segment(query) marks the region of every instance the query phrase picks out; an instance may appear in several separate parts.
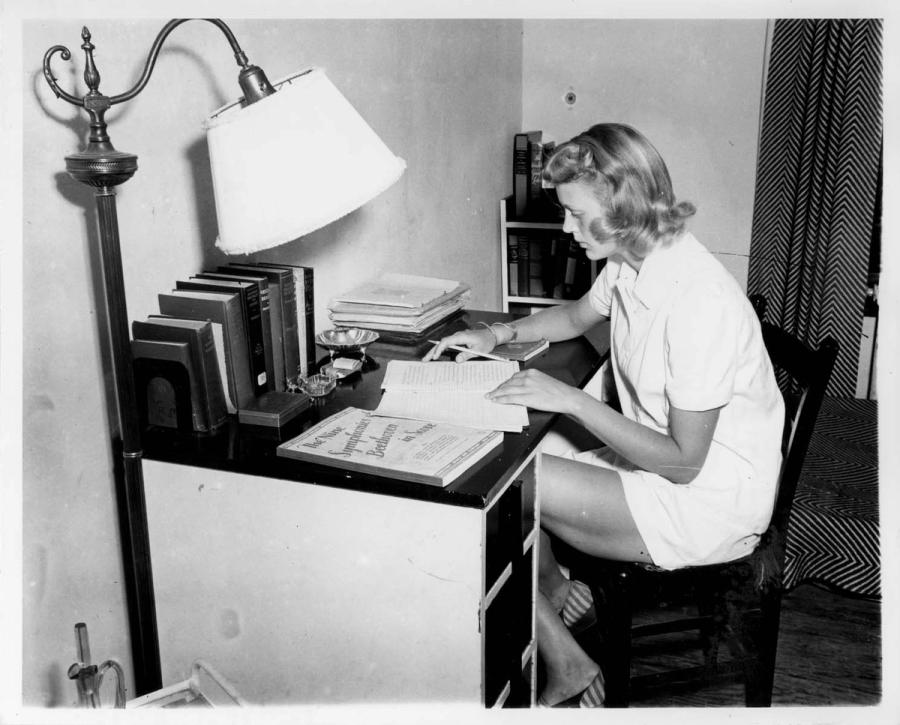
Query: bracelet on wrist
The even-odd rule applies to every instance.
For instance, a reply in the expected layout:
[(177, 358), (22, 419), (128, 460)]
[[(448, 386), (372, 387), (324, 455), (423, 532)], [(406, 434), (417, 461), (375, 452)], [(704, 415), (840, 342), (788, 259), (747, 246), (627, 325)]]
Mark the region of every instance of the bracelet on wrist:
[(492, 336), (494, 341), (493, 346), (495, 347), (499, 344), (499, 340), (496, 334), (488, 323), (484, 322), (478, 322), (477, 325), (485, 328)]

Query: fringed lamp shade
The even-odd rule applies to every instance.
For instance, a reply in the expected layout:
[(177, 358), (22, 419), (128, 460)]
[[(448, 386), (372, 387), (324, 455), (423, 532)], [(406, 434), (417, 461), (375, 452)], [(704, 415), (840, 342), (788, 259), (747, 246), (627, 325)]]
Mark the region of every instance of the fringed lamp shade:
[(294, 240), (336, 220), (365, 204), (399, 179), (407, 164), (393, 154), (320, 69), (306, 70), (274, 84), (277, 92), (245, 107), (238, 101), (217, 110), (207, 121), (207, 135), (219, 233), (216, 245), (227, 254), (247, 254)]

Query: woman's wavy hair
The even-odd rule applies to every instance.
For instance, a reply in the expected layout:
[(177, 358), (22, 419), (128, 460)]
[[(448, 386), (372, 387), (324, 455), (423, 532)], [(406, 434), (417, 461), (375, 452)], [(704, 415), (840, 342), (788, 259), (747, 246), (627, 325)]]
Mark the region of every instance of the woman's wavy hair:
[(686, 220), (696, 212), (695, 206), (688, 201), (676, 202), (668, 170), (658, 151), (643, 135), (625, 124), (604, 123), (595, 125), (557, 148), (546, 163), (543, 172), (543, 180), (552, 186), (576, 182), (587, 183), (603, 203), (605, 212), (592, 222), (590, 231), (599, 239), (615, 238), (623, 247), (639, 257), (644, 257), (654, 246), (667, 244), (684, 229)]

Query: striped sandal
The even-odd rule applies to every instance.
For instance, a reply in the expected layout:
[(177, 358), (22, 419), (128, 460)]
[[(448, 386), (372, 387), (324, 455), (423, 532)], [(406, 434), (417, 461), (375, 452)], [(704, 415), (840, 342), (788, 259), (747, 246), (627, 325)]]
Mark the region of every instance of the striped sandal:
[(572, 580), (561, 612), (562, 622), (571, 630), (578, 631), (582, 630), (596, 622), (596, 614), (593, 604), (593, 598), (589, 587), (581, 581)]
[(602, 671), (599, 671), (595, 677), (585, 689), (573, 696), (555, 704), (549, 704), (541, 697), (538, 698), (536, 703), (539, 708), (587, 708), (604, 707), (605, 699), (605, 683)]

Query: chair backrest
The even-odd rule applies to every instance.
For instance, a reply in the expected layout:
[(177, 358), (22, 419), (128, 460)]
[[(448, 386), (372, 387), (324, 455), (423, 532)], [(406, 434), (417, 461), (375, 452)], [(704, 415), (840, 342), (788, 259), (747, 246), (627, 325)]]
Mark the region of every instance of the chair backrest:
[[(782, 449), (784, 457), (774, 512), (770, 526), (785, 533), (794, 496), (813, 431), (838, 352), (838, 343), (831, 337), (826, 338), (817, 349), (813, 349), (793, 336), (772, 324), (761, 321), (764, 342), (784, 396), (786, 409), (785, 432)], [(758, 312), (764, 311), (764, 301), (752, 299)]]

